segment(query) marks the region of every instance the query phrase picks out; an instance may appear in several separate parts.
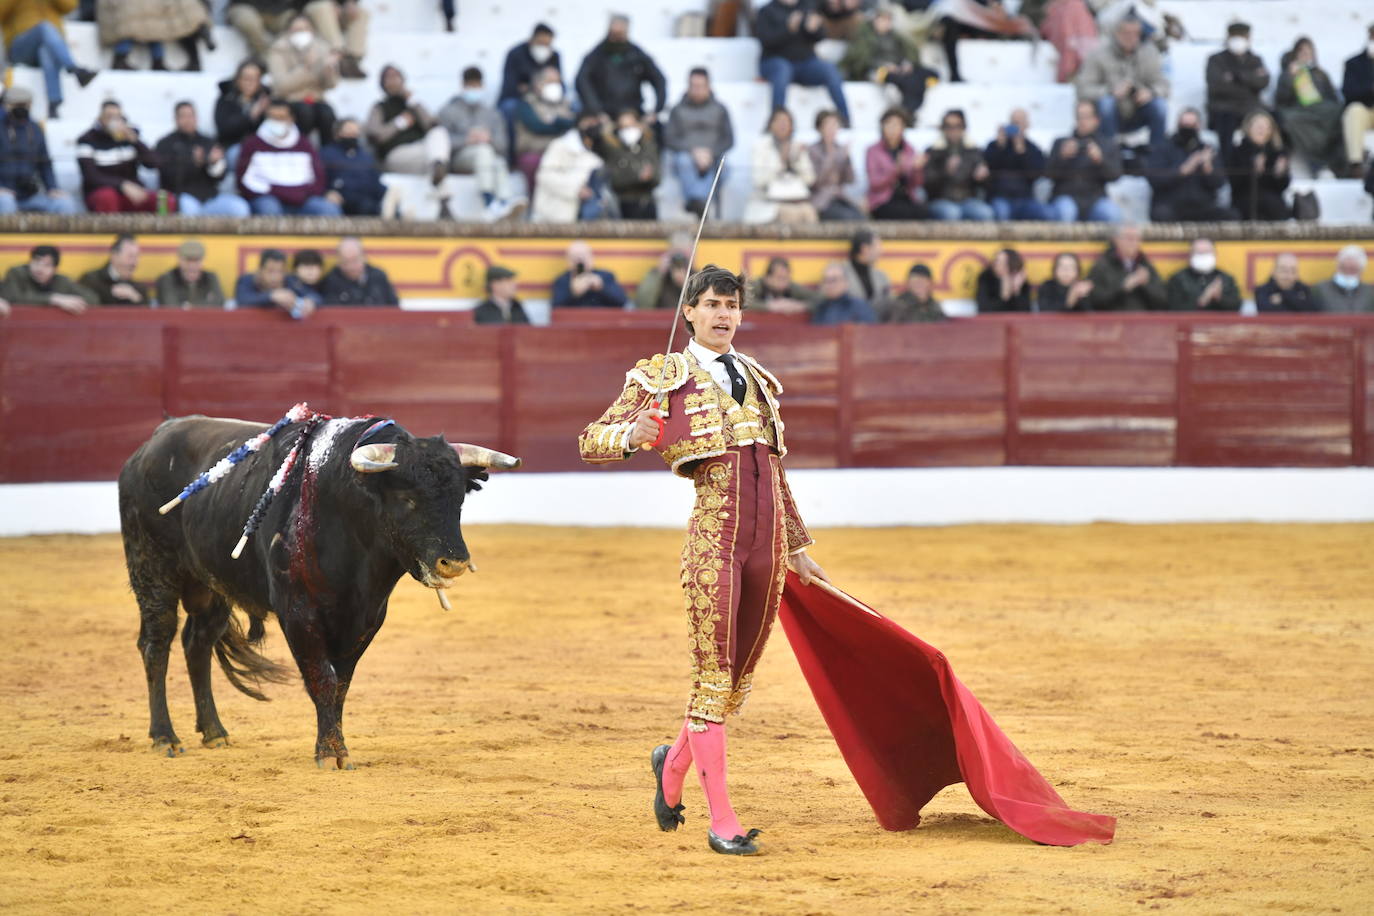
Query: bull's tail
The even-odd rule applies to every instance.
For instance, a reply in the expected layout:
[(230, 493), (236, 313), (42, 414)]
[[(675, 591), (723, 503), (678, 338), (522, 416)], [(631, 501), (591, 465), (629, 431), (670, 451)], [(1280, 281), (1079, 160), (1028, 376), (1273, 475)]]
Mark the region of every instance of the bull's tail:
[(269, 700), (256, 686), (265, 683), (286, 683), (294, 679), (292, 670), (265, 657), (255, 647), (264, 638), (265, 630), (261, 619), (255, 617), (251, 619), (248, 634), (244, 633), (236, 614), (231, 614), (225, 631), (215, 646), (215, 652), (227, 680), (238, 690), (255, 699), (262, 701)]

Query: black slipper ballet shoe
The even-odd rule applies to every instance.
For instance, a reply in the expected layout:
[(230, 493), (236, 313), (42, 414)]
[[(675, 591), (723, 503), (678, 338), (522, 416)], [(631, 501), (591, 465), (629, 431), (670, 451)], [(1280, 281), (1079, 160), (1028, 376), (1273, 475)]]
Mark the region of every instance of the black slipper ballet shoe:
[(671, 807), (667, 805), (663, 795), (662, 774), (667, 755), (671, 749), (669, 745), (660, 745), (654, 749), (651, 755), (651, 766), (656, 779), (656, 792), (653, 804), (654, 813), (660, 829), (666, 832), (676, 830), (685, 820), (681, 813), (685, 809), (681, 803)]
[(729, 840), (723, 839), (708, 829), (708, 842), (711, 849), (716, 853), (728, 855), (750, 856), (759, 854), (759, 850), (754, 840), (762, 831), (758, 829), (752, 829), (742, 836), (738, 835)]

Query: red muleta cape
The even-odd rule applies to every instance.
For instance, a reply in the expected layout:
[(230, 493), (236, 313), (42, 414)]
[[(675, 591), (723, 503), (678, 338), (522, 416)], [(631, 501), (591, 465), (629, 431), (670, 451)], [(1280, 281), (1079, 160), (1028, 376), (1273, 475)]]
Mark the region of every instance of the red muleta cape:
[(815, 586), (802, 586), (795, 573), (789, 571), (779, 614), (785, 633), (844, 759), (884, 829), (909, 830), (919, 825), (921, 808), (943, 787), (963, 781), (981, 809), (1022, 835), (1041, 844), (1071, 846), (1086, 842), (1109, 843), (1114, 837), (1115, 817), (1072, 810), (1003, 732), (972, 693), (956, 678), (943, 654), (852, 597)]

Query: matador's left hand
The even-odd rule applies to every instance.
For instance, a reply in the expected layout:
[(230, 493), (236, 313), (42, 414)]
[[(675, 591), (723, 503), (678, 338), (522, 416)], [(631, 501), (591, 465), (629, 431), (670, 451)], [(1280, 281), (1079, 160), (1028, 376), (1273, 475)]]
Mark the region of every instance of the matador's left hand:
[(828, 574), (804, 551), (787, 556), (787, 567), (799, 576), (803, 585), (810, 585), (814, 578), (829, 582)]

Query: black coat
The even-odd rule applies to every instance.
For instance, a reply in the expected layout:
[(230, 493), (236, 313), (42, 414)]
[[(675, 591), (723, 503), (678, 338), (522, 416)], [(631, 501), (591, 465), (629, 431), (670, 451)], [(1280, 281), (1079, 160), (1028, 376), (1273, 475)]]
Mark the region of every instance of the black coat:
[[(159, 163), (160, 187), (174, 194), (187, 193), (203, 203), (217, 196), (219, 184), (227, 169), (227, 164), (222, 158), (215, 170), (218, 174), (212, 174), (209, 158), (211, 149), (218, 145), (212, 138), (198, 133), (188, 135), (175, 130), (160, 140), (154, 149)], [(198, 165), (193, 156), (196, 149), (201, 150), (201, 161)]]
[(344, 275), (337, 266), (331, 269), (322, 281), (321, 288), (325, 306), (399, 306), (398, 296), (385, 272), (371, 265), (366, 265), (364, 276), (361, 283), (353, 281)]
[(623, 45), (616, 45), (604, 40), (585, 57), (576, 79), (576, 89), (583, 105), (584, 113), (606, 113), (613, 116), (626, 109), (638, 110), (642, 108), (642, 83), (649, 82), (655, 94), (654, 111), (661, 111), (666, 105), (666, 84), (664, 76), (652, 58), (638, 46), (628, 42)]
[(507, 324), (520, 325), (529, 325), (530, 321), (519, 300), (514, 300), (511, 304), (509, 316), (490, 298), (480, 303), (474, 310), (474, 322), (479, 325)]
[(979, 313), (1002, 312), (1031, 312), (1031, 284), (1024, 283), (1019, 292), (1006, 301), (1001, 298), (1000, 280), (991, 267), (987, 267), (978, 275), (975, 296)]
[(1027, 138), (1024, 152), (1017, 152), (1010, 139), (1003, 147), (995, 140), (988, 144), (984, 152), (984, 160), (991, 173), (988, 185), (988, 198), (1029, 199), (1034, 196), (1032, 187), (1035, 180), (1045, 173), (1046, 157), (1039, 147)]
[(239, 143), (248, 136), (254, 133), (261, 124), (262, 116), (254, 118), (250, 116), (250, 108), (259, 98), (270, 97), (269, 91), (262, 87), (254, 97), (245, 104), (239, 95), (233, 79), (220, 82), (221, 95), (216, 103), (214, 117), (219, 142), (226, 148)]
[[(1074, 199), (1084, 214), (1098, 198), (1106, 196), (1106, 185), (1120, 178), (1123, 173), (1120, 153), (1115, 141), (1098, 135), (1080, 137), (1076, 135), (1054, 141), (1046, 171), (1054, 183), (1052, 196), (1067, 195)], [(1086, 151), (1088, 141), (1096, 142), (1102, 153), (1102, 162), (1094, 163)], [(1078, 151), (1072, 157), (1065, 155), (1065, 145), (1071, 140), (1077, 141)]]
[[(1229, 168), (1233, 205), (1240, 213), (1243, 220), (1282, 220), (1289, 216), (1288, 207), (1281, 195), (1291, 181), (1291, 172), (1287, 169), (1280, 171), (1276, 168), (1279, 159), (1287, 159), (1287, 152), (1272, 146), (1261, 149), (1247, 137), (1233, 149)], [(1264, 158), (1260, 168), (1256, 170), (1255, 159), (1262, 153)]]
[(1187, 158), (1207, 145), (1196, 137), (1185, 143), (1176, 135), (1152, 145), (1147, 156), (1146, 174), (1152, 189), (1154, 202), (1185, 203), (1202, 200), (1214, 202), (1225, 181), (1225, 168), (1219, 153), (1214, 152), (1212, 172), (1208, 173), (1199, 168), (1187, 175), (1181, 174), (1181, 168)]
[(824, 37), (823, 27), (813, 32), (806, 31), (805, 24), (795, 32), (788, 30), (787, 20), (795, 12), (802, 12), (804, 17), (806, 9), (814, 9), (808, 5), (786, 6), (774, 0), (758, 11), (753, 32), (761, 43), (761, 57), (780, 57), (792, 62), (798, 62), (815, 57), (815, 44)]
[(1357, 102), (1366, 106), (1374, 106), (1374, 60), (1364, 51), (1345, 61), (1342, 91), (1346, 104)]
[(1300, 281), (1296, 282), (1293, 287), (1283, 291), (1273, 279), (1272, 279), (1256, 289), (1254, 300), (1258, 311), (1262, 313), (1285, 312), (1315, 312), (1320, 310), (1312, 296), (1310, 287)]
[(558, 52), (554, 51), (549, 59), (543, 64), (536, 62), (530, 52), (529, 42), (523, 42), (510, 49), (505, 60), (502, 85), (499, 96), (499, 101), (510, 99), (519, 100), (532, 87), (534, 75), (540, 70), (546, 67), (553, 67), (561, 73), (561, 59)]
[(1270, 75), (1262, 60), (1251, 51), (1238, 56), (1228, 50), (1212, 55), (1206, 64), (1207, 106), (1210, 114), (1223, 113), (1241, 116), (1261, 106), (1260, 93), (1268, 86)]

